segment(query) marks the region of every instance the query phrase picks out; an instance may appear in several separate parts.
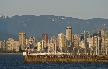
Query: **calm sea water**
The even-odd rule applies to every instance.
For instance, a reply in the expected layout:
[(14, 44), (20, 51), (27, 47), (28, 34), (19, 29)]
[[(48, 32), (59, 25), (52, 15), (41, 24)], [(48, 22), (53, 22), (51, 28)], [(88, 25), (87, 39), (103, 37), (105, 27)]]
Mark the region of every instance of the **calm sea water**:
[(24, 64), (23, 57), (22, 55), (13, 55), (7, 54), (9, 55), (5, 54), (7, 55), (0, 54), (0, 69), (108, 69), (108, 63), (25, 63)]

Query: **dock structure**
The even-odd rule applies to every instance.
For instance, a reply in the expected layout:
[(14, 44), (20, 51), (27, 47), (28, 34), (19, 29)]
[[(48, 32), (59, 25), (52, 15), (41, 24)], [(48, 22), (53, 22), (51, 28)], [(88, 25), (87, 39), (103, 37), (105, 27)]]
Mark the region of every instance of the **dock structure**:
[(97, 55), (99, 56), (95, 55), (87, 55), (81, 54), (83, 55), (77, 55), (70, 53), (55, 53), (57, 54), (53, 53), (36, 53), (26, 54), (26, 52), (23, 53), (24, 57), (24, 62), (108, 62), (108, 55)]

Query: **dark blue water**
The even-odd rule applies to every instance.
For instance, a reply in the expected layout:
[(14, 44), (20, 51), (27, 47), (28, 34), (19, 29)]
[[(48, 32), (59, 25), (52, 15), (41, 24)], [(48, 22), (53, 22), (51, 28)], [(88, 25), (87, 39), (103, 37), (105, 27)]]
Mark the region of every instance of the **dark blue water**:
[(108, 63), (24, 63), (23, 58), (23, 56), (21, 55), (0, 55), (0, 69), (108, 69)]

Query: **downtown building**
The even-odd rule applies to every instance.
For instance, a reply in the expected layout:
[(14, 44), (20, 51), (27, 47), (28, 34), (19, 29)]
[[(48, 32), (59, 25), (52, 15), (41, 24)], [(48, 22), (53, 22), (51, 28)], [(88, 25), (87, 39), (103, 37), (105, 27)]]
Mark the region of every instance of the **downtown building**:
[(26, 44), (26, 33), (22, 32), (20, 32), (19, 35), (19, 41), (21, 50), (25, 50)]
[(72, 27), (68, 26), (66, 29), (66, 42), (67, 50), (70, 52), (72, 52), (73, 48), (72, 35)]

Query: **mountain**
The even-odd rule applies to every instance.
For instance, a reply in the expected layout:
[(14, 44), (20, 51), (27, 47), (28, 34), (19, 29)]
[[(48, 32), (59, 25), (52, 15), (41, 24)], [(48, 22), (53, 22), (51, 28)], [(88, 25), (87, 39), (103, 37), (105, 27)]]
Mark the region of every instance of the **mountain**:
[(91, 32), (92, 35), (92, 31), (95, 30), (99, 30), (103, 28), (103, 24), (106, 24), (106, 29), (108, 25), (108, 19), (100, 18), (87, 19), (87, 20), (75, 18), (62, 16), (46, 15), (34, 16), (36, 15), (24, 15), (20, 16), (18, 15), (14, 15), (16, 16), (8, 17), (0, 17), (0, 31), (3, 32), (7, 33), (8, 34), (18, 35), (19, 32), (25, 32), (27, 35), (27, 37), (32, 36), (34, 36), (40, 38), (42, 37), (42, 33), (48, 33), (49, 37), (53, 36), (57, 36), (57, 34), (62, 32), (63, 33), (65, 34), (65, 30), (67, 26), (71, 26), (72, 28), (72, 32), (75, 34), (79, 34), (86, 30)]

